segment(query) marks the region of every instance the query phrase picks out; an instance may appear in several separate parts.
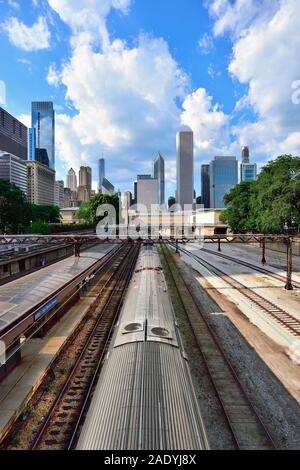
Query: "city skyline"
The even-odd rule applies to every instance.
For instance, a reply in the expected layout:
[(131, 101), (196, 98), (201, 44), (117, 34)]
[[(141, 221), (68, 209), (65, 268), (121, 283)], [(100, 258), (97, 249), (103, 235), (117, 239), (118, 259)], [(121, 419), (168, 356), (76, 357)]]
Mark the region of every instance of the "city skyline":
[[(191, 0), (187, 9), (183, 0), (149, 3), (122, 1), (115, 8), (109, 0), (107, 10), (100, 10), (98, 1), (75, 3), (60, 3), (49, 0), (33, 7), (31, 1), (0, 3), (0, 12), (3, 19), (1, 58), (3, 63), (10, 61), (10, 70), (0, 71), (0, 82), (6, 86), (6, 98), (0, 98), (5, 109), (30, 127), (30, 102), (36, 100), (53, 101), (57, 117), (57, 180), (64, 178), (69, 168), (79, 169), (81, 165), (91, 166), (94, 174), (93, 188), (97, 188), (97, 160), (102, 154), (109, 163), (109, 179), (123, 191), (131, 190), (136, 174), (145, 172), (159, 149), (166, 161), (166, 199), (175, 192), (176, 170), (175, 166), (176, 152), (174, 135), (188, 126), (193, 130), (195, 138), (195, 189), (200, 194), (200, 168), (217, 155), (240, 155), (240, 148), (248, 144), (251, 150), (251, 161), (260, 167), (271, 158), (283, 153), (299, 154), (300, 140), (298, 127), (300, 107), (297, 103), (297, 81), (300, 77), (297, 40), (291, 48), (288, 38), (293, 30), (298, 31), (299, 17), (296, 13), (297, 2), (293, 0), (272, 3), (251, 1), (248, 10), (238, 8), (238, 2), (224, 2), (221, 9), (215, 0), (209, 3)], [(75, 14), (81, 18), (81, 4), (96, 19), (93, 25), (81, 22), (77, 26), (71, 21)], [(270, 56), (269, 43), (275, 51), (277, 40), (285, 53), (268, 63), (267, 76), (261, 66)], [(81, 45), (75, 41), (76, 28), (92, 40), (85, 44), (86, 56), (81, 56)], [(101, 93), (105, 81), (109, 84), (105, 94)], [(179, 39), (177, 33), (179, 26), (182, 32)], [(157, 67), (157, 58), (164, 67)], [(124, 107), (134, 112), (124, 113)], [(167, 14), (172, 7), (172, 18)], [(77, 63), (85, 64), (79, 70)], [(135, 60), (129, 60), (135, 52)], [(277, 69), (281, 70), (279, 79)]]

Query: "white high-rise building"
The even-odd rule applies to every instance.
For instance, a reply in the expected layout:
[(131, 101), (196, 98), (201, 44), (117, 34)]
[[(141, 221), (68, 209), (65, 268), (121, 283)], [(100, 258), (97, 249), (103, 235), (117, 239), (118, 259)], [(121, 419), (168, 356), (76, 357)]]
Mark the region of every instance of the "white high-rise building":
[(5, 153), (0, 153), (0, 179), (9, 181), (17, 186), (23, 191), (26, 196), (27, 194), (27, 170), (26, 161), (21, 158), (14, 155), (9, 154)]
[(194, 159), (193, 136), (193, 131), (182, 131), (177, 133), (176, 141), (177, 145), (177, 183), (176, 201), (181, 207), (183, 211), (185, 205), (192, 205), (194, 201)]
[(54, 199), (55, 205), (62, 209), (64, 208), (64, 181), (55, 181), (55, 192)]
[(55, 171), (43, 164), (37, 161), (27, 161), (28, 190), (27, 195), (28, 201), (33, 204), (40, 205), (50, 205), (54, 204), (55, 178)]
[(144, 175), (144, 178), (142, 175), (138, 177), (137, 184), (137, 205), (143, 205), (150, 211), (152, 205), (157, 205), (158, 203), (157, 197), (158, 191), (158, 180), (151, 178), (151, 175)]
[(76, 172), (71, 168), (68, 173), (67, 176), (67, 183), (66, 187), (70, 189), (72, 191), (76, 191), (77, 189), (77, 179)]

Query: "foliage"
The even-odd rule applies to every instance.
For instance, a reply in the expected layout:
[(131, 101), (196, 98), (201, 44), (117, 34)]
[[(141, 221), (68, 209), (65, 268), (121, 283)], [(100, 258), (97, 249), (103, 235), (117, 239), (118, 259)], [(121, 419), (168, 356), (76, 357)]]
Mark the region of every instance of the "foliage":
[(58, 206), (52, 205), (37, 205), (31, 204), (31, 220), (34, 221), (41, 221), (49, 223), (59, 223), (60, 221), (60, 210)]
[(233, 188), (229, 193), (225, 195), (224, 200), (225, 204), (229, 207), (221, 213), (220, 218), (221, 222), (229, 222), (232, 231), (236, 233), (241, 233), (255, 230), (255, 220), (253, 220), (251, 212), (251, 198), (253, 190), (254, 190), (255, 182), (248, 182), (244, 181)]
[(20, 188), (6, 180), (0, 180), (0, 233), (17, 234), (26, 232), (33, 233), (50, 233), (47, 228), (47, 224), (60, 222), (60, 209), (54, 205), (36, 205), (30, 204), (27, 200), (26, 195), (22, 192)]
[(221, 214), (221, 220), (228, 223), (231, 228), (234, 232), (241, 232), (250, 231), (266, 233), (282, 233), (287, 225), (290, 229), (299, 230), (300, 226), (300, 157), (294, 157), (290, 155), (283, 155), (268, 163), (262, 170), (255, 182), (248, 183), (242, 182), (234, 188), (224, 197), (224, 201), (227, 207)]
[(53, 234), (69, 232), (78, 232), (82, 230), (94, 230), (96, 225), (92, 224), (82, 223), (84, 224), (49, 224), (50, 233)]
[(41, 220), (33, 221), (30, 229), (30, 233), (35, 234), (43, 235), (47, 235), (51, 233), (50, 232), (49, 224)]
[(93, 198), (89, 202), (83, 203), (77, 212), (76, 216), (78, 220), (82, 221), (86, 223), (95, 225), (105, 217), (103, 216), (97, 216), (97, 210), (99, 206), (107, 204), (113, 205), (116, 211), (117, 220), (116, 223), (118, 223), (119, 217), (119, 199), (118, 195), (112, 195), (98, 194)]
[(24, 228), (29, 225), (31, 214), (30, 204), (27, 201), (26, 196), (16, 185), (4, 180), (0, 180), (0, 229), (1, 233), (13, 233), (17, 234), (21, 233)]

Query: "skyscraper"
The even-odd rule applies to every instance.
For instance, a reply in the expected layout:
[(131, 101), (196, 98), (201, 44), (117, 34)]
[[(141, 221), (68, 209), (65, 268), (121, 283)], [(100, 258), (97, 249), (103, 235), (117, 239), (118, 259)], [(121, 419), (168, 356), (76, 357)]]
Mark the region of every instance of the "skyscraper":
[(137, 182), (137, 204), (142, 205), (146, 207), (149, 212), (152, 205), (157, 205), (158, 181), (159, 180), (151, 178), (151, 175), (139, 175)]
[(225, 194), (229, 192), (231, 188), (238, 184), (238, 163), (236, 157), (226, 156), (216, 156), (210, 164), (210, 207), (219, 209), (225, 207), (223, 199)]
[(206, 164), (201, 166), (201, 202), (204, 206), (204, 208), (210, 208), (210, 164)]
[(177, 186), (176, 201), (181, 207), (183, 211), (185, 205), (192, 205), (194, 198), (194, 162), (193, 139), (193, 132), (188, 131), (177, 132)]
[(0, 151), (5, 152), (3, 153), (14, 155), (24, 160), (28, 159), (27, 158), (27, 127), (25, 126), (19, 121), (2, 108), (0, 106)]
[(54, 204), (57, 206), (61, 209), (65, 208), (64, 207), (64, 181), (55, 181), (54, 192)]
[(257, 167), (256, 163), (252, 164), (250, 162), (250, 155), (249, 148), (247, 147), (243, 147), (242, 150), (242, 161), (240, 169), (241, 175), (241, 181), (254, 181), (257, 177)]
[(66, 187), (70, 189), (72, 191), (76, 191), (77, 189), (77, 178), (76, 173), (72, 167), (68, 172), (67, 177), (67, 183)]
[(105, 177), (105, 159), (101, 158), (100, 160), (99, 158), (99, 174), (98, 189), (100, 193), (103, 185), (103, 181)]
[(133, 200), (133, 204), (137, 204), (137, 181), (135, 181), (134, 184), (134, 193)]
[(31, 161), (35, 161), (36, 159), (36, 129), (34, 128), (29, 128), (28, 131), (28, 160)]
[(242, 148), (242, 163), (250, 163), (250, 155), (249, 148), (246, 146)]
[(91, 192), (92, 186), (92, 172), (91, 168), (87, 166), (87, 167), (82, 166), (80, 167), (79, 176), (79, 186), (85, 187), (89, 192)]
[(153, 173), (154, 179), (158, 179), (158, 199), (157, 203), (162, 206), (165, 202), (165, 163), (164, 159), (159, 152), (153, 163)]
[(27, 170), (26, 161), (14, 155), (3, 153), (3, 155), (0, 151), (0, 180), (6, 180), (16, 185), (23, 191), (26, 196), (27, 194)]
[(28, 201), (34, 204), (41, 205), (45, 205), (54, 204), (55, 180), (55, 171), (49, 168), (41, 163), (37, 161), (27, 161), (27, 168), (28, 186), (27, 195)]
[[(32, 128), (35, 129), (36, 134), (35, 139), (36, 145), (36, 149), (43, 151), (41, 152), (37, 152), (34, 159), (40, 162), (42, 158), (45, 163), (45, 152), (47, 152), (47, 156), (49, 160), (49, 168), (55, 171), (55, 114), (52, 102), (32, 102)], [(39, 155), (43, 155), (41, 156), (39, 160)]]

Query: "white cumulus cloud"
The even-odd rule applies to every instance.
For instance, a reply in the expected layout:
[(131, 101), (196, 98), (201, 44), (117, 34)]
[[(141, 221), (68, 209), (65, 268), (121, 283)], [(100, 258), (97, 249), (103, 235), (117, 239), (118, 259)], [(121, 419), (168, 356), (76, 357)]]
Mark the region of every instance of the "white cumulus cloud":
[(196, 147), (200, 150), (202, 155), (208, 151), (211, 157), (213, 156), (211, 152), (216, 151), (229, 144), (229, 116), (222, 111), (219, 105), (212, 102), (213, 98), (207, 94), (206, 89), (200, 88), (188, 96), (183, 103), (184, 112), (181, 115), (181, 123), (191, 128), (194, 132), (194, 138)]
[(215, 21), (213, 29), (215, 35), (228, 33), (232, 40), (232, 54), (228, 69), (233, 78), (246, 86), (247, 91), (244, 97), (237, 102), (235, 112), (243, 111), (243, 107), (252, 109), (256, 117), (255, 122), (242, 122), (234, 126), (231, 130), (237, 142), (250, 145), (257, 161), (263, 162), (282, 153), (300, 154), (299, 135), (300, 107), (294, 99), (295, 93), (293, 86), (300, 78), (300, 63), (299, 59), (300, 41), (299, 31), (300, 27), (299, 0), (236, 0), (232, 2), (228, 0), (213, 0), (209, 5), (209, 11)]
[(63, 21), (69, 25), (73, 32), (73, 43), (77, 43), (93, 41), (97, 40), (101, 41), (104, 46), (109, 43), (109, 36), (106, 25), (106, 17), (112, 9), (118, 10), (124, 14), (127, 13), (132, 0), (48, 0), (49, 4), (52, 8), (60, 17)]
[(43, 17), (39, 17), (35, 23), (31, 26), (27, 26), (21, 21), (15, 17), (11, 17), (3, 23), (2, 27), (7, 33), (9, 37), (10, 42), (15, 46), (19, 48), (28, 52), (40, 50), (49, 48), (50, 44), (51, 33), (49, 31), (46, 19)]

